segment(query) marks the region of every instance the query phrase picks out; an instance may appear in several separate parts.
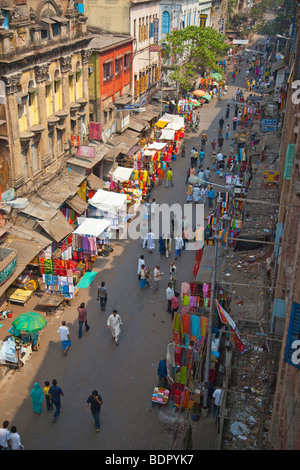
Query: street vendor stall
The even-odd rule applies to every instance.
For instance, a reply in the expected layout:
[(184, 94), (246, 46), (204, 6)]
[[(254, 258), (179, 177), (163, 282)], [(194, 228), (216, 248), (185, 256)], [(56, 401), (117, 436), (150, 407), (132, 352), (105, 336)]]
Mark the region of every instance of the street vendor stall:
[(118, 230), (124, 232), (127, 219), (127, 198), (126, 194), (103, 190), (99, 189), (95, 195), (89, 200), (89, 204), (88, 215), (95, 218), (99, 217), (107, 220), (110, 222), (109, 229), (114, 231)]
[(9, 331), (12, 336), (8, 340), (3, 342), (0, 352), (0, 363), (4, 365), (14, 365), (20, 369), (29, 359), (32, 351), (38, 351), (40, 347), (40, 331), (44, 329), (47, 324), (47, 322), (41, 315), (36, 312), (26, 312), (21, 314), (12, 322), (12, 326)]

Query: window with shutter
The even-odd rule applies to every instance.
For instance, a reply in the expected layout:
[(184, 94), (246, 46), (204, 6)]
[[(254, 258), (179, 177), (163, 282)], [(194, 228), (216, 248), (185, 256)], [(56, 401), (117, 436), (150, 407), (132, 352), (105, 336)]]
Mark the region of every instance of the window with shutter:
[(162, 34), (165, 34), (169, 33), (170, 25), (170, 16), (169, 12), (165, 11), (164, 10), (162, 17)]
[(295, 148), (295, 144), (289, 144), (287, 148), (285, 164), (284, 177), (284, 179), (289, 180), (291, 179), (291, 176), (294, 158)]
[(288, 332), (285, 351), (285, 361), (300, 370), (300, 304), (293, 302), (292, 306)]
[(150, 38), (154, 37), (154, 23), (150, 23), (150, 29), (149, 36)]

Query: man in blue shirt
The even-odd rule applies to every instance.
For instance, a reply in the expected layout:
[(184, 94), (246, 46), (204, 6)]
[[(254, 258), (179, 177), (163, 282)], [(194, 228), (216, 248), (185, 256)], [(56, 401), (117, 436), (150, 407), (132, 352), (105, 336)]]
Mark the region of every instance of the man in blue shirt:
[(55, 406), (55, 412), (53, 416), (53, 421), (55, 422), (57, 417), (60, 413), (61, 403), (60, 397), (64, 395), (62, 390), (58, 385), (57, 387), (57, 383), (56, 379), (52, 379), (52, 385), (49, 389), (49, 393), (50, 403), (53, 403)]
[(208, 198), (209, 204), (209, 208), (212, 208), (213, 207), (213, 203), (215, 196), (215, 191), (214, 191), (212, 186), (210, 186), (208, 192)]

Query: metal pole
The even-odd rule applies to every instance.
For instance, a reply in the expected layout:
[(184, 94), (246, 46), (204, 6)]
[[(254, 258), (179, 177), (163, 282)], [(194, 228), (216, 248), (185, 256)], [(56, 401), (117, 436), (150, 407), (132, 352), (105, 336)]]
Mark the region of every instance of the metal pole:
[(206, 347), (206, 356), (205, 369), (204, 386), (203, 407), (203, 411), (208, 411), (208, 395), (209, 379), (211, 356), (212, 329), (213, 320), (214, 306), (214, 296), (216, 280), (217, 263), (218, 255), (218, 247), (219, 241), (222, 237), (216, 236), (214, 238), (215, 242), (214, 249), (213, 274), (212, 284), (211, 289), (210, 303), (209, 316), (208, 333)]
[(116, 107), (114, 108), (115, 112), (114, 127), (114, 152), (113, 156), (114, 160), (114, 168), (115, 170), (116, 156), (116, 131), (117, 117), (116, 119), (117, 113), (117, 109)]

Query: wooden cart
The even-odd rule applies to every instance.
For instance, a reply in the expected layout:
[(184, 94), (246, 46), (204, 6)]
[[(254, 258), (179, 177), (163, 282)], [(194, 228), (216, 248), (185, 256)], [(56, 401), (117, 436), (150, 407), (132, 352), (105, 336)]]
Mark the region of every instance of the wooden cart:
[(56, 309), (60, 307), (60, 308), (64, 307), (67, 303), (67, 301), (63, 295), (59, 294), (44, 293), (42, 297), (38, 299), (37, 303), (36, 308), (40, 309), (44, 311), (48, 314), (53, 313)]

